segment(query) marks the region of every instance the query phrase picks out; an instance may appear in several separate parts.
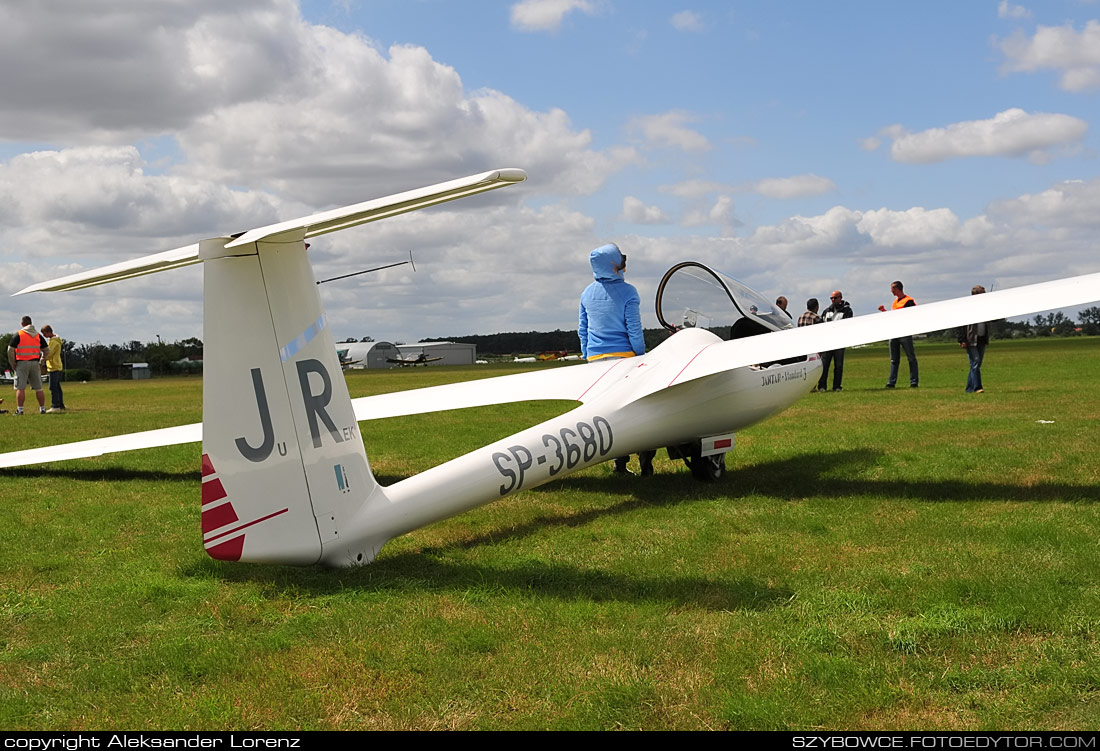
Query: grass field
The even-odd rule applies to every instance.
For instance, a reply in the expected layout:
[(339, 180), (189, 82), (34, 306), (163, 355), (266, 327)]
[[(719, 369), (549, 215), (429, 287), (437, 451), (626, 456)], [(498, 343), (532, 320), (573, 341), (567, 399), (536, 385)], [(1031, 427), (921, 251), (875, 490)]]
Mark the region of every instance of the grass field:
[[(885, 346), (848, 351), (844, 393), (811, 394), (777, 418), (740, 433), (724, 481), (702, 485), (660, 452), (654, 479), (613, 477), (605, 464), (389, 542), (374, 565), (353, 571), (221, 563), (205, 557), (199, 531), (199, 446), (192, 445), (0, 472), (0, 729), (335, 729), (1099, 729), (1100, 717), (1100, 338), (993, 343), (983, 372), (987, 394), (965, 395), (966, 357), (956, 346), (918, 343), (922, 388), (882, 391), (888, 367)], [(190, 378), (65, 384), (69, 414), (0, 418), (0, 451), (199, 421), (202, 384)], [(374, 472), (387, 484), (563, 411), (568, 405), (547, 402), (362, 423)], [(519, 369), (505, 366), (359, 372), (347, 378), (354, 397)]]

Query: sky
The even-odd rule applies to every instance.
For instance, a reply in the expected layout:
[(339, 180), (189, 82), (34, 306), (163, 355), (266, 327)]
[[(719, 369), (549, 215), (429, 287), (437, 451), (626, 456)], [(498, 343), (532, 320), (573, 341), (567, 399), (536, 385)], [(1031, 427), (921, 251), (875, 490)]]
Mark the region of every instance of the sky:
[(578, 297), (591, 278), (588, 251), (613, 241), (630, 257), (627, 277), (641, 292), (644, 325), (656, 328), (653, 297), (663, 272), (681, 260), (700, 261), (739, 279), (768, 297), (785, 295), (796, 318), (807, 300), (840, 289), (860, 316), (890, 303), (889, 283), (899, 278), (918, 304), (965, 295), (975, 283), (998, 289), (1100, 271), (1100, 168), (1096, 130), (1100, 92), (1100, 1), (926, 0), (920, 3), (627, 0), (86, 0), (0, 3), (0, 254), (0, 318), (13, 332), (25, 313), (79, 344), (203, 338), (201, 266), (79, 291), (9, 297), (32, 283), (503, 166), (524, 168), (529, 180), (514, 187), (316, 238), (309, 252), (318, 280), (412, 258), (415, 263), (320, 286), (332, 335), (400, 341), (501, 332), (576, 328)]

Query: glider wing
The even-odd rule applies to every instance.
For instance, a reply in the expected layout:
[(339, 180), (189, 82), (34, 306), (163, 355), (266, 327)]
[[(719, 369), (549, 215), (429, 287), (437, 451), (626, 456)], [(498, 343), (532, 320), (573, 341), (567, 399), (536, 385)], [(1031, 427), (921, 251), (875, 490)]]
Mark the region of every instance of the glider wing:
[(1100, 299), (1100, 273), (1098, 273), (917, 306), (713, 344), (700, 352), (683, 369), (669, 385), (685, 382), (730, 369), (910, 335), (1092, 302)]

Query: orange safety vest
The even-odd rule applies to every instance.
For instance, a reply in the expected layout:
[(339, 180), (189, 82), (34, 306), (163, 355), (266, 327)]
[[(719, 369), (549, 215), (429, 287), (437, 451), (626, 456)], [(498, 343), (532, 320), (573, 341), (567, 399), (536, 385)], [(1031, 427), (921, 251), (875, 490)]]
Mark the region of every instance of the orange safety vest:
[(28, 332), (21, 330), (18, 333), (18, 343), (16, 346), (16, 359), (20, 361), (37, 360), (41, 358), (41, 345), (39, 336), (31, 336)]
[(916, 304), (914, 300), (907, 295), (899, 299), (897, 297), (892, 304), (892, 309), (895, 310), (903, 308), (909, 303)]

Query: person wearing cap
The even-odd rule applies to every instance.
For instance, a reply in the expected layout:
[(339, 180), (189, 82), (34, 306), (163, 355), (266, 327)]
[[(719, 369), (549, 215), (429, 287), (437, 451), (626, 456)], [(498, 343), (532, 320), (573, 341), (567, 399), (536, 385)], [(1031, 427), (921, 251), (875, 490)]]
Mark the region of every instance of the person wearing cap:
[[(911, 388), (917, 388), (919, 380), (918, 373), (918, 366), (912, 336), (905, 336), (890, 339), (888, 343), (891, 367), (885, 388), (894, 390), (898, 377), (901, 351), (903, 348), (907, 356)], [(898, 310), (916, 305), (915, 300), (904, 292), (903, 283), (895, 280), (891, 285), (891, 292), (895, 297), (891, 307), (892, 310)], [(880, 304), (879, 310), (884, 313), (887, 309)]]
[[(845, 349), (841, 348), (836, 350), (821, 352), (822, 366), (822, 371), (817, 388), (819, 392), (827, 391), (829, 367), (833, 364), (833, 391), (838, 392), (842, 390), (843, 367)], [(841, 292), (837, 290), (830, 295), (831, 304), (821, 312), (821, 318), (824, 323), (853, 317), (853, 312), (848, 302), (844, 300)]]
[[(611, 358), (626, 358), (644, 354), (645, 346), (640, 314), (640, 298), (634, 286), (626, 282), (624, 278), (627, 258), (615, 244), (609, 243), (592, 250), (589, 257), (594, 280), (583, 292), (580, 299), (578, 332), (582, 355), (588, 362)], [(652, 461), (657, 451), (649, 451), (639, 454), (642, 476), (653, 475)], [(629, 456), (614, 459), (615, 472), (626, 474)]]

